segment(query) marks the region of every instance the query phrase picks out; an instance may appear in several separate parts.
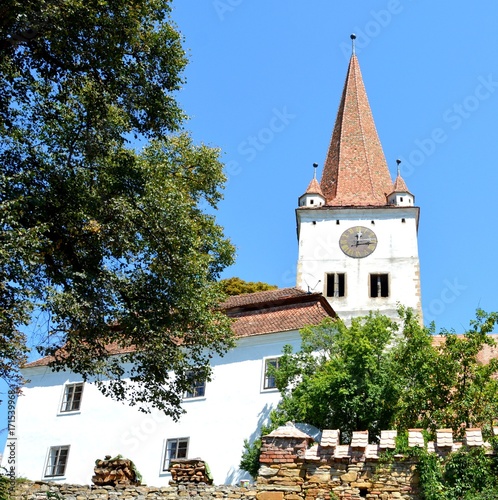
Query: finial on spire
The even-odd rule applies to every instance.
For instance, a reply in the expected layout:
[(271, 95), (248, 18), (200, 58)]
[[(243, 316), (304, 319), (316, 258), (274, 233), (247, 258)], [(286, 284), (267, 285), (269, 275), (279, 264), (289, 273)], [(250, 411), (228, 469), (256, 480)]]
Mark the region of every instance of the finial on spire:
[(316, 179), (316, 174), (318, 166), (318, 163), (313, 163), (314, 171), (314, 177), (312, 178)]
[(399, 177), (400, 173), (400, 169), (399, 164), (400, 166), (401, 160), (399, 159), (396, 160), (397, 168), (397, 174)]
[(355, 42), (356, 36), (354, 33), (350, 35), (350, 37), (352, 41), (352, 54), (355, 54)]

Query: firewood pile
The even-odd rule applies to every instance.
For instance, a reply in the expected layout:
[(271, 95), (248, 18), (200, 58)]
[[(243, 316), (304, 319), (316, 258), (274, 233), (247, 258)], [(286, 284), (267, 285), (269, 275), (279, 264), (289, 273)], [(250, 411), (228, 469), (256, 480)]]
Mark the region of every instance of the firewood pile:
[(103, 461), (99, 459), (95, 461), (94, 474), (91, 481), (98, 486), (114, 486), (118, 484), (123, 485), (140, 485), (142, 477), (131, 460), (124, 458), (120, 455), (113, 458), (108, 454)]
[(198, 458), (194, 459), (175, 459), (170, 462), (169, 471), (171, 473), (172, 477), (171, 483), (201, 483), (212, 484), (213, 480), (208, 466), (205, 461)]

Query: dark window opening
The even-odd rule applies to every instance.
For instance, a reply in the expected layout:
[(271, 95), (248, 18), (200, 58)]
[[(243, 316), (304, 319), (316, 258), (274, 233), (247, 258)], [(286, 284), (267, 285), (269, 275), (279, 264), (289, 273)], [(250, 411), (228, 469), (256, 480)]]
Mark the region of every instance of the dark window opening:
[(338, 220), (336, 220), (336, 225), (339, 225), (340, 223), (340, 221)]
[(389, 295), (388, 274), (370, 274), (370, 297), (388, 297)]
[(312, 198), (310, 201), (310, 204), (314, 204), (314, 200)]
[(407, 222), (405, 220), (405, 218), (402, 218), (401, 222), (403, 223)]
[(345, 297), (345, 273), (328, 273), (326, 276), (326, 297)]

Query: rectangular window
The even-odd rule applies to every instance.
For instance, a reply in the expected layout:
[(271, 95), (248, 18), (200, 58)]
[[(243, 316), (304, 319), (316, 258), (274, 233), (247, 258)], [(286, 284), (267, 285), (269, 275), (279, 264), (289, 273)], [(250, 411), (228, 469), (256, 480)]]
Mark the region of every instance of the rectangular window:
[(265, 360), (264, 371), (264, 382), (263, 389), (276, 389), (276, 383), (275, 376), (269, 372), (269, 366), (273, 367), (277, 369), (279, 368), (279, 358), (269, 358)]
[(326, 297), (345, 297), (345, 273), (326, 273)]
[(206, 383), (203, 378), (196, 378), (195, 372), (192, 371), (187, 374), (191, 382), (191, 386), (189, 390), (185, 391), (184, 395), (184, 399), (187, 399), (203, 397), (205, 396), (205, 387)]
[(82, 397), (83, 387), (83, 383), (76, 383), (74, 384), (67, 384), (64, 389), (64, 394), (62, 403), (61, 408), (61, 412), (65, 412), (76, 411), (80, 409)]
[(170, 464), (171, 460), (188, 457), (188, 450), (189, 438), (177, 438), (173, 439), (167, 439), (166, 446), (164, 456), (163, 467), (163, 471), (168, 471)]
[(68, 459), (69, 450), (69, 446), (58, 446), (50, 448), (45, 472), (45, 477), (57, 477), (64, 476)]
[(389, 297), (389, 283), (388, 274), (370, 274), (370, 297), (374, 298), (377, 297)]

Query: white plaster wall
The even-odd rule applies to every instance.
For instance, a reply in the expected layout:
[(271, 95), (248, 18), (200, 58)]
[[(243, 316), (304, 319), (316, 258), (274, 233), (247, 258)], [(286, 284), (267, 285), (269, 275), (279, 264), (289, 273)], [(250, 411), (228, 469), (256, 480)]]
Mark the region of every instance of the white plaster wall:
[[(325, 294), (326, 274), (334, 272), (346, 273), (346, 297), (330, 298), (329, 302), (340, 317), (346, 320), (353, 316), (364, 315), (370, 310), (377, 310), (396, 318), (397, 302), (421, 312), (417, 233), (418, 209), (411, 207), (395, 207), (397, 208), (297, 210), (299, 242), (299, 251), (297, 275), (297, 286), (302, 289), (321, 292)], [(374, 252), (365, 258), (352, 258), (344, 254), (339, 245), (340, 237), (345, 230), (355, 226), (362, 226), (372, 229), (377, 236), (378, 243)], [(370, 298), (369, 293), (369, 277), (370, 273), (388, 273), (390, 278), (389, 289), (389, 297)]]
[(80, 412), (72, 414), (59, 414), (64, 383), (81, 381), (77, 375), (65, 373), (52, 373), (46, 366), (25, 370), (25, 376), (30, 379), (17, 403), (18, 475), (34, 480), (43, 479), (48, 451), (51, 446), (71, 445), (65, 477), (53, 481), (90, 485), (95, 460), (108, 454), (113, 456), (120, 454), (134, 461), (146, 484), (158, 486), (167, 485), (171, 475), (161, 471), (165, 441), (169, 438), (189, 437), (189, 457), (199, 457), (207, 461), (213, 474), (215, 484), (234, 484), (249, 475), (238, 470), (244, 439), (255, 437), (260, 426), (266, 419), (270, 410), (280, 400), (277, 390), (262, 391), (263, 358), (281, 355), (284, 344), (291, 344), (296, 351), (301, 343), (298, 331), (264, 335), (240, 339), (237, 346), (223, 357), (213, 357), (213, 380), (206, 385), (205, 398), (184, 401), (185, 413), (177, 423), (156, 411), (149, 415), (105, 397), (92, 384), (85, 384)]

